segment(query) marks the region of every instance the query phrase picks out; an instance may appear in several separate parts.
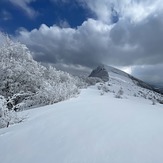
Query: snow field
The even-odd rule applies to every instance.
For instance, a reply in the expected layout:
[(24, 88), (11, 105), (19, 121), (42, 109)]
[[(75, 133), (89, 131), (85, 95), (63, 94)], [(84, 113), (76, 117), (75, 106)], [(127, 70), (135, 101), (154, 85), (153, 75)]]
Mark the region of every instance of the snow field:
[(20, 114), (28, 115), (28, 118), (22, 123), (0, 130), (0, 157), (2, 163), (33, 163), (37, 162), (42, 163), (49, 163), (53, 162), (62, 163), (130, 163), (155, 163), (153, 162), (162, 163), (163, 159), (162, 151), (163, 149), (163, 109), (162, 105), (152, 105), (145, 99), (139, 102), (139, 98), (129, 99), (115, 99), (112, 93), (107, 93), (100, 97), (99, 90), (94, 86), (82, 91), (78, 98), (73, 99), (52, 105), (26, 111)]

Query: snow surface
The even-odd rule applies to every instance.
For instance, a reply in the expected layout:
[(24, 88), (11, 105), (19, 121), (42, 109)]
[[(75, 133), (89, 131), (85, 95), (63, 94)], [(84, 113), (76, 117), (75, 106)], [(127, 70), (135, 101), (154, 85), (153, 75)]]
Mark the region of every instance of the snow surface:
[[(3, 163), (162, 163), (163, 161), (163, 105), (158, 104), (152, 105), (151, 101), (140, 97), (132, 97), (133, 90), (137, 93), (140, 89), (133, 85), (131, 92), (129, 91), (127, 86), (131, 87), (132, 82), (128, 80), (124, 79), (119, 80), (117, 75), (112, 74), (111, 79), (111, 84), (110, 89), (114, 89), (115, 93), (123, 84), (123, 89), (126, 93), (124, 99), (116, 99), (113, 92), (105, 93), (102, 97), (96, 86), (92, 86), (87, 89), (81, 91), (79, 97), (62, 102), (56, 104), (25, 111), (19, 114), (26, 116), (27, 117), (23, 123), (17, 124), (0, 130), (0, 162)], [(116, 82), (121, 82), (118, 86)]]

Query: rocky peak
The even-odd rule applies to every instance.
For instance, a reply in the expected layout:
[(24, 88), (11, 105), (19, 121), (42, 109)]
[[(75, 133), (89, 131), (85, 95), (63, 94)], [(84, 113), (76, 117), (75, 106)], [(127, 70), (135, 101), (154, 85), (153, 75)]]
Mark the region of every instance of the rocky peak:
[(102, 64), (101, 66), (99, 66), (95, 69), (93, 70), (89, 76), (90, 77), (97, 77), (101, 79), (106, 82), (109, 80), (109, 76), (108, 72)]

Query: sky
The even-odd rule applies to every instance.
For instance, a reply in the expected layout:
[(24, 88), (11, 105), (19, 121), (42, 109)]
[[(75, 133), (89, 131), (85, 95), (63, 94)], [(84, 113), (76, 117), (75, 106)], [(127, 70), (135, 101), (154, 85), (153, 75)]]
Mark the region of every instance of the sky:
[(12, 38), (26, 44), (33, 53), (34, 59), (40, 62), (53, 64), (59, 68), (72, 71), (85, 71), (96, 67), (100, 64), (105, 64), (120, 68), (149, 83), (163, 85), (163, 77), (162, 73), (163, 67), (163, 14), (163, 0), (97, 0), (0, 0), (0, 31), (10, 34)]

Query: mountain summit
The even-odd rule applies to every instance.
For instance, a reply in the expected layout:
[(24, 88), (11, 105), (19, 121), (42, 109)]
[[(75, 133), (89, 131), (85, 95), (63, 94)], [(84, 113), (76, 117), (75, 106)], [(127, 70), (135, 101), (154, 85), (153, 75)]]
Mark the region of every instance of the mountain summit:
[(97, 77), (101, 79), (106, 82), (109, 81), (109, 76), (108, 72), (103, 65), (102, 66), (98, 66), (97, 68), (93, 70), (89, 76), (90, 77)]

